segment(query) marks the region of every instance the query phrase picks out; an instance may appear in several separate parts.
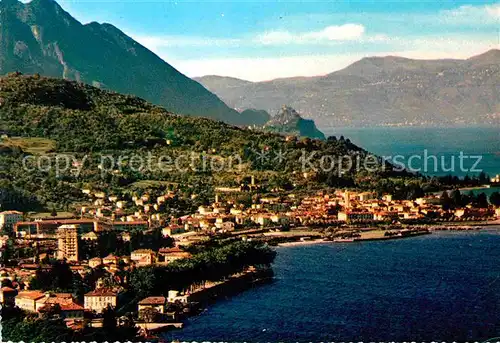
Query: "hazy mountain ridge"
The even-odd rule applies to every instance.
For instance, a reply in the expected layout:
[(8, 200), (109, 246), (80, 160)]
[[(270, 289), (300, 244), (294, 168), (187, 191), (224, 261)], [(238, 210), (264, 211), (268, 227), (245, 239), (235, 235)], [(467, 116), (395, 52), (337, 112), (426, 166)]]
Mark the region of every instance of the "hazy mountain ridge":
[(238, 112), (226, 106), (221, 100), (198, 83), (188, 78), (150, 51), (129, 37), (112, 25), (93, 22), (83, 25), (66, 12), (53, 0), (35, 0), (26, 4), (13, 0), (2, 0), (0, 4), (0, 74), (16, 71), (32, 74), (37, 73), (47, 76), (59, 77), (83, 82), (118, 92), (137, 95), (177, 113), (208, 117), (234, 124), (250, 124)]
[(209, 78), (204, 77), (196, 79), (223, 99), (230, 106), (236, 108), (262, 108), (273, 114), (284, 103), (290, 104), (306, 117), (314, 119), (319, 126), (400, 125), (454, 125), (477, 124), (500, 125), (500, 94), (498, 82), (500, 75), (500, 50), (491, 50), (486, 53), (463, 60), (415, 60), (393, 56), (364, 58), (339, 71), (321, 77), (280, 79), (264, 82), (250, 82), (242, 80), (239, 84), (233, 80), (230, 88), (213, 76)]

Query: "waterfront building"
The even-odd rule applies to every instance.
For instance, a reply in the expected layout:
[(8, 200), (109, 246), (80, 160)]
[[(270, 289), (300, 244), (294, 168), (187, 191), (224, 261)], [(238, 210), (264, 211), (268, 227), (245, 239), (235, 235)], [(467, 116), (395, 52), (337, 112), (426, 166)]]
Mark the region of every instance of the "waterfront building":
[(152, 296), (146, 298), (142, 300), (138, 303), (138, 309), (139, 315), (140, 317), (140, 312), (145, 309), (150, 308), (156, 309), (159, 313), (165, 313), (165, 306), (167, 302), (167, 298), (166, 298), (162, 296)]
[(78, 231), (79, 229), (77, 225), (63, 225), (58, 228), (57, 235), (58, 242), (57, 244), (58, 248), (57, 253), (57, 259), (66, 259), (67, 261), (76, 262), (78, 261)]
[(375, 218), (374, 214), (370, 212), (345, 211), (347, 212), (339, 212), (338, 215), (338, 220), (341, 221), (361, 221), (374, 220)]
[(190, 297), (190, 295), (188, 294), (179, 295), (179, 292), (175, 290), (170, 290), (168, 293), (167, 303), (174, 303), (179, 302), (185, 304), (189, 303)]

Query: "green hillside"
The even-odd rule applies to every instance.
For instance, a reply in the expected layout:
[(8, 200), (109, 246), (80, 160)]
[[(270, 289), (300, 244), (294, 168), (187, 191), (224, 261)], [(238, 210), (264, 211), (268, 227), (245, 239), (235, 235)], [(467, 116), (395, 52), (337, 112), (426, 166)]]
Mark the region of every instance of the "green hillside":
[[(290, 140), (278, 134), (242, 129), (209, 119), (176, 115), (139, 98), (105, 91), (78, 82), (17, 74), (12, 74), (0, 80), (0, 131), (3, 135), (0, 144), (0, 199), (4, 208), (13, 207), (15, 203), (22, 203), (25, 208), (46, 207), (54, 204), (65, 209), (81, 199), (81, 188), (86, 185), (104, 189), (109, 193), (117, 193), (137, 188), (137, 184), (158, 186), (174, 185), (188, 199), (195, 199), (193, 205), (206, 202), (213, 194), (214, 187), (232, 187), (247, 183), (253, 175), (266, 191), (274, 189), (319, 189), (326, 186), (367, 186), (384, 176), (395, 173), (383, 172), (369, 173), (355, 166), (340, 173), (338, 165), (330, 171), (312, 170), (305, 177), (301, 157), (315, 153), (308, 163), (318, 167), (322, 156), (366, 156), (367, 152), (344, 139), (312, 140), (307, 138)], [(62, 156), (71, 156), (72, 170), (54, 170), (57, 156), (64, 167)], [(167, 157), (167, 166), (157, 163), (160, 156)], [(40, 168), (36, 163), (42, 160), (41, 167), (51, 164), (52, 168)], [(135, 162), (143, 158), (142, 170)], [(178, 168), (172, 163), (176, 158), (180, 161)], [(148, 165), (148, 155), (152, 162)]]

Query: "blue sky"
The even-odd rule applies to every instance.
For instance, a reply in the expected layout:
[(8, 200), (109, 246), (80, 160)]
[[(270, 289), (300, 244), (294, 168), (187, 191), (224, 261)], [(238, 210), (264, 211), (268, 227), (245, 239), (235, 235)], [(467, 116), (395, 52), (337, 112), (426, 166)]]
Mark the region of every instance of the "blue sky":
[(131, 0), (109, 1), (81, 0), (59, 0), (60, 5), (83, 23), (94, 21), (111, 23), (147, 47), (188, 76), (197, 76), (213, 74), (237, 77), (254, 81), (283, 77), (321, 75), (340, 69), (365, 56), (382, 55), (396, 55), (414, 58), (465, 58), (500, 46), (500, 1), (379, 1), (189, 1)]

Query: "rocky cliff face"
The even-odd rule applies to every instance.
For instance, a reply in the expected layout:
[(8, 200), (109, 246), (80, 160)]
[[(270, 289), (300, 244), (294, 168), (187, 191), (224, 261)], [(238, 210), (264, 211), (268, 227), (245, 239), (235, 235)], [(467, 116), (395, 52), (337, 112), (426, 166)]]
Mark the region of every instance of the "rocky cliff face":
[(318, 130), (313, 120), (304, 119), (292, 108), (288, 106), (282, 106), (282, 107), (275, 116), (264, 125), (264, 129), (284, 134), (296, 135), (302, 137), (325, 139), (324, 134)]
[(198, 83), (186, 77), (169, 64), (110, 24), (101, 24), (94, 22), (83, 25), (66, 12), (54, 0), (35, 0), (26, 4), (13, 0), (1, 0), (0, 5), (0, 74), (18, 71), (29, 74), (38, 73), (42, 75), (74, 80), (122, 93), (137, 95), (177, 113), (208, 117), (234, 124), (252, 124), (251, 119), (248, 123), (241, 114), (225, 105), (221, 100)]

